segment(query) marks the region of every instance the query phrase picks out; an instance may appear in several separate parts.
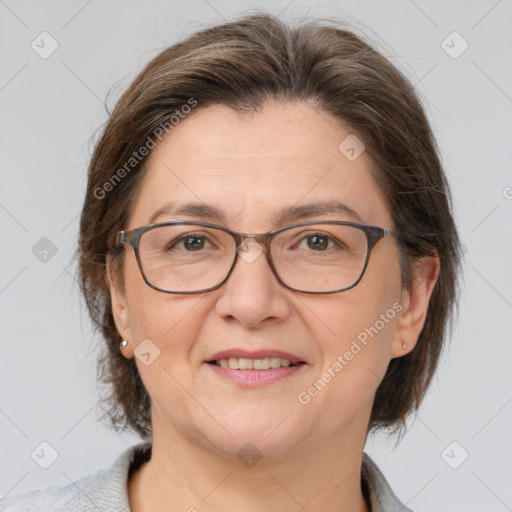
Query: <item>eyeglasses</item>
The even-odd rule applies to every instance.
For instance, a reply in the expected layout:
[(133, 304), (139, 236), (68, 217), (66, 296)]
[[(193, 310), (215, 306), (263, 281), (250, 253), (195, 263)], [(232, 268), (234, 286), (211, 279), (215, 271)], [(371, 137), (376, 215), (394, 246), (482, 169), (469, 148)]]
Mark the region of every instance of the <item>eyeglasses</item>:
[(367, 267), (371, 251), (379, 240), (385, 237), (398, 236), (395, 229), (342, 221), (315, 221), (290, 225), (262, 234), (248, 234), (236, 232), (224, 227), (208, 223), (187, 221), (174, 221), (140, 227), (129, 231), (118, 231), (117, 236), (117, 246), (129, 244), (133, 247), (141, 274), (148, 285), (158, 291), (177, 294), (197, 294), (215, 290), (226, 282), (233, 270), (239, 256), (248, 263), (252, 263), (262, 252), (263, 244), (268, 263), (278, 281), (288, 289), (311, 294), (328, 294), (346, 291), (359, 283)]

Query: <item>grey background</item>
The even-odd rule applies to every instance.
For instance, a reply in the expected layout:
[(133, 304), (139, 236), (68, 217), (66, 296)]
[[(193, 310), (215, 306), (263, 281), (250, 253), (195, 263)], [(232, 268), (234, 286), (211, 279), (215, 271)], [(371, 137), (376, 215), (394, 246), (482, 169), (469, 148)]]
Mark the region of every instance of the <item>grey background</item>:
[[(511, 330), (512, 288), (511, 256), (512, 172), (512, 122), (512, 0), (450, 1), (422, 1), (418, 0), (310, 2), (273, 0), (233, 5), (223, 0), (193, 0), (182, 4), (168, 1), (30, 1), (0, 0), (0, 223), (2, 232), (0, 258), (1, 344), (0, 371), (0, 496), (19, 494), (43, 485), (65, 485), (111, 464), (124, 448), (139, 441), (138, 437), (112, 433), (98, 419), (98, 390), (95, 381), (95, 359), (99, 339), (93, 335), (78, 292), (72, 256), (76, 245), (78, 220), (86, 182), (86, 165), (91, 149), (91, 137), (106, 119), (104, 101), (111, 87), (110, 107), (138, 70), (161, 48), (180, 39), (202, 26), (259, 6), (287, 20), (301, 16), (332, 16), (356, 21), (358, 27), (383, 46), (389, 57), (409, 76), (428, 103), (428, 112), (436, 133), (453, 192), (457, 222), (466, 248), (464, 286), (456, 330), (428, 395), (409, 432), (398, 447), (381, 436), (369, 440), (366, 451), (376, 460), (401, 500), (416, 511), (512, 511), (512, 440)], [(44, 440), (58, 451), (58, 459), (45, 471), (30, 456)], [(440, 45), (455, 30), (470, 44), (467, 50), (455, 60)], [(58, 49), (45, 60), (30, 45), (45, 30), (58, 42)], [(448, 39), (452, 54), (463, 48), (461, 39)], [(447, 465), (460, 463), (464, 449), (470, 456), (457, 470)], [(47, 241), (38, 242), (46, 236), (58, 250), (53, 256)]]

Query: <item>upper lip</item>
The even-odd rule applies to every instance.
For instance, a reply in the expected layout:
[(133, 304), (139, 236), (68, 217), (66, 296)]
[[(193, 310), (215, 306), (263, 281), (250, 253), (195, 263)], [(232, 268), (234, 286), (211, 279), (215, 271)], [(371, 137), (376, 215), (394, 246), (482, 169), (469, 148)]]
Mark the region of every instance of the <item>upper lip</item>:
[(288, 360), (292, 363), (304, 362), (304, 360), (297, 356), (279, 350), (269, 349), (263, 349), (255, 351), (251, 351), (243, 349), (233, 348), (235, 349), (228, 349), (220, 351), (212, 355), (207, 361), (218, 361), (222, 359), (237, 358), (259, 359), (277, 357)]

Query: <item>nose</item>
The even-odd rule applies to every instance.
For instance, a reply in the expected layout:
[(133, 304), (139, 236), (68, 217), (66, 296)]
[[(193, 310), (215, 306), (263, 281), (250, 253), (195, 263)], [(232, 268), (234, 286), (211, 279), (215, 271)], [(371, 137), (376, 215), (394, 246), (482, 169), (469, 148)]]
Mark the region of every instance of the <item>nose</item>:
[(290, 306), (286, 296), (291, 292), (282, 285), (274, 274), (266, 257), (264, 248), (253, 239), (246, 238), (237, 249), (237, 259), (231, 274), (226, 282), (220, 289), (222, 294), (216, 305), (217, 313), (224, 318), (234, 318), (244, 325), (254, 327), (265, 323), (282, 321), (289, 315)]

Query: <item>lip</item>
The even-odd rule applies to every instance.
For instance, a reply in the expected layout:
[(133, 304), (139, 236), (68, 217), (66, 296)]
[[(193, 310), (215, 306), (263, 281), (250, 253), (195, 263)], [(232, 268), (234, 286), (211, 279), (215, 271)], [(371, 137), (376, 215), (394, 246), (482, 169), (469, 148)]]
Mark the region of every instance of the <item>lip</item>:
[[(208, 363), (210, 361), (219, 361), (220, 359), (239, 358), (258, 359), (274, 357), (278, 357), (282, 359), (286, 359), (293, 363), (306, 362), (296, 355), (273, 349), (263, 349), (255, 351), (247, 351), (249, 350), (234, 348), (236, 349), (229, 349), (217, 352), (204, 362)], [(234, 370), (239, 372), (244, 370)], [(267, 372), (271, 370), (263, 370)]]
[[(299, 372), (307, 365), (305, 361), (296, 355), (278, 350), (270, 349), (264, 349), (253, 351), (235, 348), (217, 352), (203, 363), (219, 376), (240, 386), (248, 388), (259, 387), (274, 383), (291, 376)], [(223, 367), (208, 363), (222, 359), (232, 358), (243, 358), (256, 359), (276, 357), (289, 360), (295, 366), (272, 368), (265, 370), (239, 370)]]
[(226, 379), (240, 386), (248, 388), (259, 387), (277, 382), (293, 375), (301, 371), (307, 364), (300, 364), (296, 366), (282, 367), (265, 370), (237, 370), (218, 366), (210, 364), (205, 365), (222, 378)]

